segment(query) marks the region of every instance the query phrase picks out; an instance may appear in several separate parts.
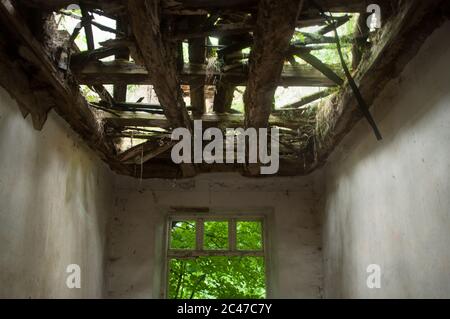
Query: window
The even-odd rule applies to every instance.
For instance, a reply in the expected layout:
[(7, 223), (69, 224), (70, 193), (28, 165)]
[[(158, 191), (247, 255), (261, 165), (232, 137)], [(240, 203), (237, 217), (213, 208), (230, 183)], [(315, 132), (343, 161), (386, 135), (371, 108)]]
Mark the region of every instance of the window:
[(166, 263), (167, 275), (165, 297), (172, 299), (222, 299), (251, 298), (258, 299), (266, 297), (266, 266), (264, 226), (264, 216), (240, 216), (230, 215), (222, 216), (199, 214), (197, 215), (173, 215), (169, 217), (167, 225), (167, 258)]

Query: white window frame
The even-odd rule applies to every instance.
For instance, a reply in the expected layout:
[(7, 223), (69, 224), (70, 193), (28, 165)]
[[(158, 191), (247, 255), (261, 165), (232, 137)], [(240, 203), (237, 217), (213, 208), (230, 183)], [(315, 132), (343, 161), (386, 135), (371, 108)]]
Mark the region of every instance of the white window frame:
[[(165, 221), (164, 242), (164, 259), (162, 289), (161, 294), (163, 298), (168, 298), (170, 265), (170, 259), (176, 258), (181, 259), (187, 259), (206, 256), (222, 256), (237, 257), (241, 256), (252, 257), (264, 257), (265, 269), (265, 278), (266, 298), (268, 298), (269, 292), (269, 278), (270, 274), (269, 269), (270, 263), (268, 251), (267, 215), (263, 213), (259, 214), (249, 213), (216, 213), (212, 212), (196, 213), (177, 211), (168, 213)], [(262, 248), (259, 250), (237, 250), (237, 233), (236, 228), (237, 222), (246, 222), (257, 221), (261, 222), (262, 232)], [(175, 221), (179, 222), (184, 221), (196, 221), (196, 244), (195, 249), (170, 249), (171, 224)], [(203, 249), (204, 229), (204, 223), (210, 221), (219, 222), (224, 221), (228, 221), (228, 239), (229, 241), (227, 250), (209, 250)]]

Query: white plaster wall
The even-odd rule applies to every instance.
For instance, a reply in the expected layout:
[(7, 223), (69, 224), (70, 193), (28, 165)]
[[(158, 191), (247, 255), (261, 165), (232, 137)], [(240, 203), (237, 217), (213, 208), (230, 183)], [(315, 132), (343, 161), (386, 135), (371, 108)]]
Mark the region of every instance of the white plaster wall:
[(200, 176), (191, 180), (182, 181), (158, 180), (140, 181), (126, 178), (118, 178), (116, 182), (116, 208), (110, 220), (108, 235), (109, 243), (107, 276), (108, 280), (108, 296), (112, 298), (160, 298), (162, 256), (161, 249), (164, 238), (163, 229), (164, 215), (171, 206), (198, 207), (208, 207), (233, 212), (252, 208), (264, 210), (269, 208), (274, 211), (268, 221), (271, 240), (270, 258), (272, 283), (270, 289), (273, 293), (268, 297), (281, 298), (319, 298), (322, 293), (322, 270), (321, 237), (312, 178), (260, 179), (250, 179), (241, 177), (236, 174), (214, 174)]
[[(372, 109), (384, 137), (383, 142), (377, 142), (365, 121), (361, 121), (331, 158), (326, 169), (326, 194), (324, 198), (324, 253), (325, 297), (370, 298), (419, 298), (450, 297), (450, 43), (447, 38), (450, 33), (450, 22), (431, 34), (425, 42), (418, 55), (412, 60), (399, 78), (391, 83), (380, 95)], [(366, 285), (366, 267), (370, 264), (378, 264), (382, 267), (381, 289), (368, 289)]]
[[(0, 298), (97, 298), (103, 296), (104, 286), (104, 256), (106, 215), (111, 206), (112, 190), (112, 176), (107, 167), (76, 138), (65, 122), (55, 114), (51, 114), (42, 132), (34, 131), (30, 119), (23, 119), (16, 104), (4, 90), (0, 87), (0, 283)], [(81, 289), (70, 290), (66, 286), (66, 267), (70, 264), (79, 264), (81, 268)]]

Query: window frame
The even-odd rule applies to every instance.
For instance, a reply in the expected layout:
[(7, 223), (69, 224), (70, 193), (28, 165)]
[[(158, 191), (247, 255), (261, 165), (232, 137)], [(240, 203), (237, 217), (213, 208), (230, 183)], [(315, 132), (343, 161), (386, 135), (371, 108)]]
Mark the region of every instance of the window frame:
[[(218, 256), (237, 257), (264, 257), (266, 297), (264, 298), (269, 298), (270, 291), (269, 286), (270, 281), (269, 278), (270, 274), (269, 270), (270, 262), (268, 250), (268, 241), (267, 214), (263, 213), (235, 213), (232, 209), (230, 213), (209, 212), (192, 213), (192, 210), (184, 211), (169, 212), (165, 219), (164, 236), (164, 245), (163, 250), (164, 254), (161, 296), (166, 300), (168, 297), (170, 266), (170, 259), (178, 258), (179, 259), (190, 259), (200, 257)], [(175, 221), (196, 221), (196, 244), (195, 249), (170, 249), (171, 224)], [(250, 222), (255, 221), (261, 222), (262, 248), (259, 250), (238, 250), (237, 245), (237, 222)], [(215, 222), (228, 221), (228, 250), (208, 250), (203, 248), (204, 230), (204, 222)]]

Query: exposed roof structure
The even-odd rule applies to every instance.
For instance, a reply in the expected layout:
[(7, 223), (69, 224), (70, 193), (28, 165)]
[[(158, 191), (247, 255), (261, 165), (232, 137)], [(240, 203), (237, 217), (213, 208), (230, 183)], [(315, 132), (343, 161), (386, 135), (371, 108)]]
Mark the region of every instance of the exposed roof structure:
[[(310, 0), (141, 0), (117, 1), (32, 0), (22, 1), (2, 0), (0, 4), (0, 22), (4, 31), (0, 37), (0, 83), (18, 102), (24, 116), (31, 114), (35, 129), (42, 129), (49, 110), (54, 109), (117, 173), (140, 177), (182, 178), (213, 171), (239, 171), (246, 175), (256, 175), (247, 166), (235, 164), (174, 164), (170, 157), (170, 131), (177, 127), (192, 128), (193, 119), (203, 119), (205, 127), (260, 127), (275, 126), (280, 127), (280, 175), (298, 175), (307, 174), (322, 166), (335, 147), (363, 115), (341, 65), (325, 63), (314, 53), (336, 45), (333, 28), (343, 26), (357, 14), (355, 33), (344, 39), (352, 53), (352, 75), (366, 104), (370, 106), (378, 93), (388, 81), (398, 75), (420, 46), (424, 38), (442, 23), (447, 1), (376, 1), (382, 9), (383, 27), (371, 33), (367, 25), (367, 5), (374, 1)], [(274, 108), (274, 94), (278, 86), (285, 87), (307, 86), (324, 88), (282, 108)], [(151, 85), (159, 100), (158, 104), (127, 100), (127, 85)], [(59, 31), (55, 19), (56, 13), (77, 20), (80, 24), (70, 33)], [(243, 111), (231, 108), (236, 86), (245, 86)], [(111, 34), (111, 39), (96, 45), (94, 28)], [(88, 101), (79, 88), (82, 84), (98, 95), (99, 101)], [(125, 150), (118, 146), (124, 138), (143, 141)], [(77, 47), (74, 40), (83, 31), (86, 38), (86, 51)], [(103, 16), (115, 21), (115, 28), (98, 23), (95, 16)], [(213, 101), (212, 110), (208, 110), (206, 103), (209, 94)], [(79, 5), (79, 13), (69, 10), (74, 2)], [(314, 102), (328, 96), (326, 102), (318, 105)], [(184, 96), (189, 96), (191, 105), (186, 105)], [(313, 33), (303, 29), (315, 26)], [(112, 91), (105, 88), (109, 85), (114, 86)]]

